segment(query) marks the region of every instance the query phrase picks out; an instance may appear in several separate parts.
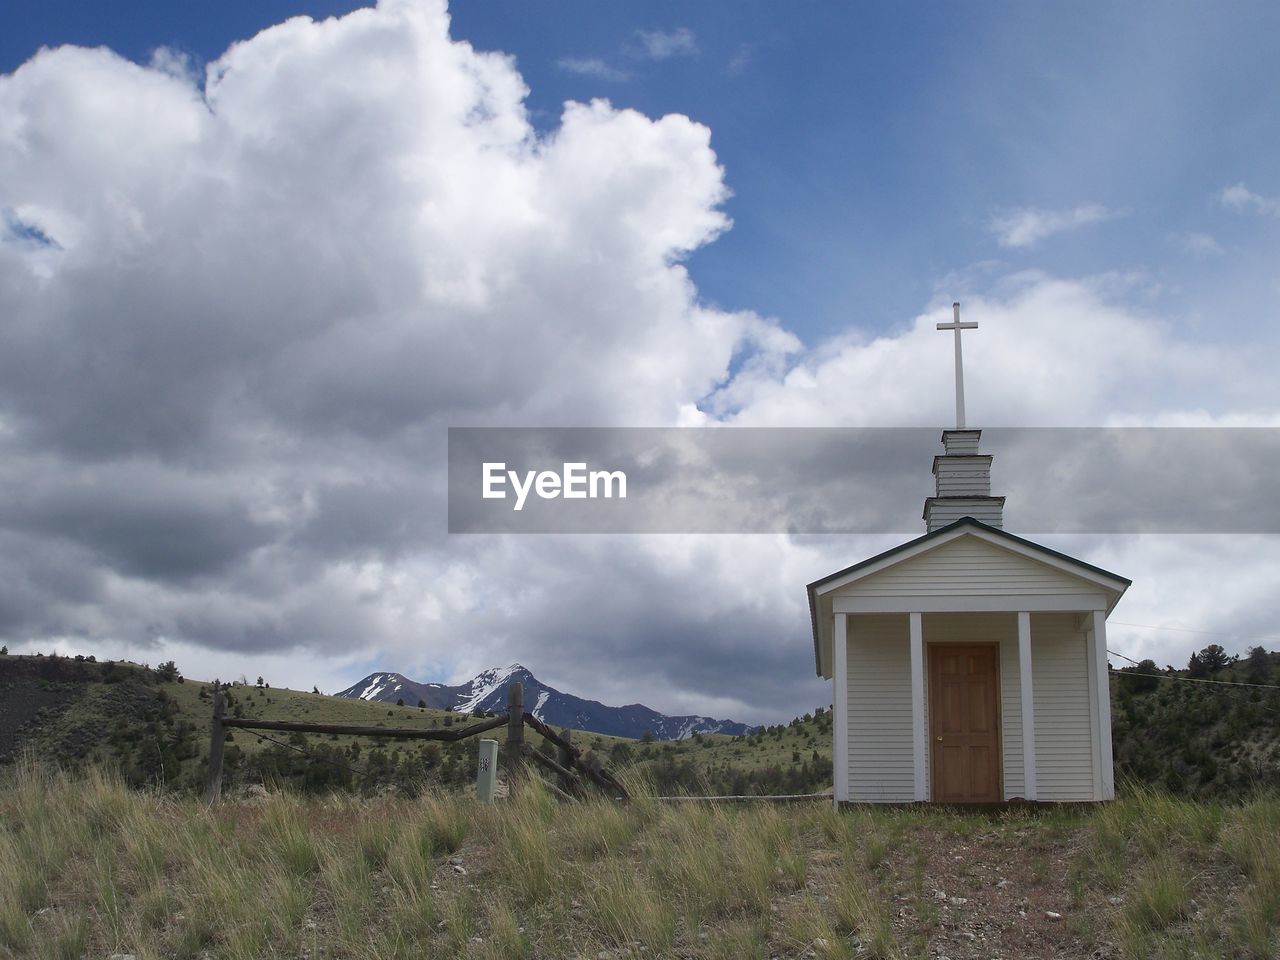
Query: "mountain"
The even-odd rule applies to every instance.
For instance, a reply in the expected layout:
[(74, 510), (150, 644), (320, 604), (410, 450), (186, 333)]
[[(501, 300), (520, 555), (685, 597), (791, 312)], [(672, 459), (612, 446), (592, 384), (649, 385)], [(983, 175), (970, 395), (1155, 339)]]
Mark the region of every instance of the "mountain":
[(542, 683), (526, 668), (516, 662), (507, 667), (485, 670), (469, 682), (456, 686), (433, 683), (418, 683), (398, 673), (374, 673), (343, 691), (336, 696), (393, 703), (400, 699), (408, 706), (416, 706), (421, 700), (427, 707), (449, 709), (459, 712), (503, 712), (506, 708), (508, 686), (518, 680), (523, 686), (525, 709), (541, 720), (556, 728), (569, 727), (607, 735), (639, 739), (649, 730), (657, 740), (682, 740), (696, 733), (749, 734), (755, 728), (745, 724), (699, 716), (667, 716), (639, 703), (615, 707), (561, 692)]

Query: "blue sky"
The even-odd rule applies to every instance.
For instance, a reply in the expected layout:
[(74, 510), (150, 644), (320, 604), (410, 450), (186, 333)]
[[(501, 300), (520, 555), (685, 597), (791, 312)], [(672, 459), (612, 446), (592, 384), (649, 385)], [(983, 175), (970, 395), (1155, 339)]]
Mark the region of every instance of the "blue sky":
[[(1223, 190), (1240, 182), (1265, 199), (1280, 196), (1274, 105), (1280, 90), (1272, 40), (1280, 33), (1280, 9), (1273, 4), (871, 4), (740, 2), (548, 3), (494, 0), (452, 4), (453, 35), (483, 49), (510, 52), (526, 81), (534, 124), (554, 128), (564, 100), (602, 97), (652, 116), (679, 112), (711, 127), (713, 148), (726, 170), (732, 231), (694, 254), (689, 265), (703, 298), (730, 309), (747, 308), (781, 318), (808, 342), (854, 326), (873, 333), (900, 325), (929, 300), (963, 295), (966, 280), (1025, 268), (1078, 276), (1112, 272), (1142, 275), (1147, 308), (1183, 326), (1190, 337), (1218, 338), (1226, 327), (1245, 340), (1277, 345), (1276, 217), (1246, 217), (1220, 203)], [(96, 4), (11, 2), (0, 49), (0, 69), (12, 70), (42, 44), (103, 44), (143, 64), (157, 46), (171, 46), (203, 62), (218, 57), (229, 43), (292, 15), (334, 16), (357, 7), (352, 3)], [(1016, 249), (999, 244), (992, 218), (1024, 208), (1064, 212), (1095, 207), (1100, 221)], [(645, 34), (678, 38), (665, 55), (646, 46)]]
[[(0, 55), (0, 636), (9, 646), (181, 662), (192, 676), (263, 675), (277, 684), (340, 690), (374, 668), (454, 681), (517, 659), (547, 682), (608, 701), (770, 722), (805, 712), (828, 694), (814, 677), (803, 584), (892, 545), (885, 537), (449, 537), (444, 523), (444, 443), (448, 426), (945, 426), (951, 415), (951, 341), (933, 328), (956, 298), (982, 327), (964, 342), (970, 423), (979, 426), (1280, 425), (1280, 152), (1274, 4), (962, 4), (462, 2), (387, 0), (375, 11), (324, 3), (16, 3), (7, 4)], [(1048, 544), (1134, 580), (1112, 639), (1125, 652), (1180, 664), (1211, 636), (1235, 652), (1273, 637), (1280, 537), (1053, 538)], [(1077, 477), (1086, 496), (1106, 491), (1107, 477)]]

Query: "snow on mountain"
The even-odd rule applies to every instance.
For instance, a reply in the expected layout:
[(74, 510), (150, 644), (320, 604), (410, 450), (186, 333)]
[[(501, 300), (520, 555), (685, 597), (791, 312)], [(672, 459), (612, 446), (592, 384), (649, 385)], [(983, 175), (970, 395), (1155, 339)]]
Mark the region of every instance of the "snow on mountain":
[(615, 707), (561, 692), (542, 683), (526, 668), (517, 662), (507, 666), (483, 671), (469, 682), (454, 687), (438, 683), (420, 684), (397, 673), (374, 673), (336, 695), (373, 701), (398, 702), (412, 707), (422, 703), (429, 707), (468, 713), (506, 711), (508, 685), (517, 681), (522, 684), (526, 709), (544, 723), (616, 736), (639, 738), (650, 731), (657, 740), (680, 740), (699, 733), (747, 734), (755, 728), (734, 721), (698, 716), (667, 716), (638, 703)]
[(543, 690), (538, 695), (537, 701), (531, 712), (534, 717), (540, 720), (544, 720), (542, 710), (551, 695), (550, 690)]
[(527, 674), (532, 677), (520, 664), (514, 663), (505, 668), (497, 668), (484, 671), (471, 681), (469, 696), (454, 707), (456, 711), (469, 713), (481, 708), (480, 704), (492, 698), (493, 693), (504, 691), (511, 681), (524, 679), (516, 674)]
[(360, 699), (373, 701), (378, 700), (384, 691), (391, 687), (393, 692), (402, 688), (404, 679), (397, 674), (375, 674), (363, 681), (364, 687), (357, 693), (353, 694), (345, 691), (340, 696), (353, 696)]

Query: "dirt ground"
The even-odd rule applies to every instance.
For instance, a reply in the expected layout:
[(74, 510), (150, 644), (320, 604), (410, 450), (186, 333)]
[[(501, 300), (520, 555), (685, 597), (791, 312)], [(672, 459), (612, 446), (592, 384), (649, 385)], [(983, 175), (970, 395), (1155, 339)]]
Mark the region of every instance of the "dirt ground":
[[(961, 835), (950, 829), (915, 826), (885, 844), (883, 859), (872, 871), (882, 878), (881, 899), (890, 898), (890, 917), (897, 943), (909, 946), (906, 954), (942, 960), (994, 960), (998, 958), (1107, 958), (1119, 956), (1116, 946), (1097, 934), (1108, 927), (1099, 911), (1116, 912), (1124, 903), (1119, 897), (1107, 898), (1072, 881), (1072, 871), (1086, 827), (1047, 827), (1044, 823), (1018, 828), (1006, 824)], [(836, 851), (817, 851), (812, 859), (810, 886), (819, 895), (843, 865)]]

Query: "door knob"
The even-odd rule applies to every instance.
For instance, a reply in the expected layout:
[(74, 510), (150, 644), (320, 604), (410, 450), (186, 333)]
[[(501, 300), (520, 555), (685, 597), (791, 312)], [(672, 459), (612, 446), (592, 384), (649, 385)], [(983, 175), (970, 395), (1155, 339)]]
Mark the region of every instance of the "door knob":
[(944, 738), (940, 735), (936, 737), (937, 742), (942, 742)]

